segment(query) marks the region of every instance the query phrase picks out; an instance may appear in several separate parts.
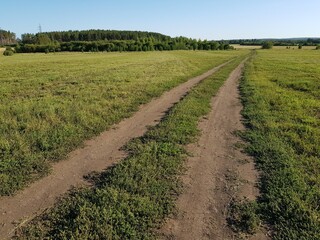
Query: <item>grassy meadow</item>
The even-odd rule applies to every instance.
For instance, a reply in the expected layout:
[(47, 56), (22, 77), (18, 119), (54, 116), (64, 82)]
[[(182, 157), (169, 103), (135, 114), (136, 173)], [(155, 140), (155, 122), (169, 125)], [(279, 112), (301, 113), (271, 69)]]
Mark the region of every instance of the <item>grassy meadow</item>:
[(320, 239), (320, 51), (306, 50), (276, 49), (272, 50), (258, 50), (254, 58), (246, 67), (244, 79), (241, 84), (241, 89), (244, 106), (243, 114), (248, 128), (244, 136), (249, 141), (248, 152), (255, 157), (257, 166), (261, 175), (261, 196), (259, 200), (260, 214), (272, 227), (273, 239), (296, 239), (303, 240)]
[(80, 145), (85, 140), (107, 129), (113, 124), (130, 115), (137, 110), (139, 105), (148, 101), (191, 77), (199, 74), (237, 56), (246, 54), (246, 51), (175, 51), (169, 52), (101, 53), (70, 53), (48, 54), (16, 54), (11, 57), (0, 56), (0, 161), (0, 195), (8, 195), (25, 186), (30, 182), (50, 172), (50, 163), (62, 159), (69, 152)]
[(53, 209), (38, 217), (27, 226), (22, 228), (17, 239), (153, 239), (157, 236), (153, 231), (174, 208), (174, 203), (181, 186), (179, 177), (183, 170), (183, 164), (187, 154), (184, 145), (194, 142), (199, 134), (198, 123), (200, 117), (205, 115), (211, 110), (210, 103), (211, 97), (216, 94), (220, 87), (234, 68), (242, 61), (244, 57), (240, 57), (225, 66), (212, 76), (203, 81), (197, 86), (180, 102), (175, 105), (158, 125), (150, 129), (143, 137), (132, 140), (126, 146), (129, 156), (118, 164), (91, 179), (95, 183), (95, 187), (90, 189), (76, 189), (68, 196), (60, 201)]
[(232, 44), (230, 45), (236, 49), (247, 49), (251, 50), (256, 49), (261, 49), (261, 46), (259, 45), (244, 45), (236, 44)]

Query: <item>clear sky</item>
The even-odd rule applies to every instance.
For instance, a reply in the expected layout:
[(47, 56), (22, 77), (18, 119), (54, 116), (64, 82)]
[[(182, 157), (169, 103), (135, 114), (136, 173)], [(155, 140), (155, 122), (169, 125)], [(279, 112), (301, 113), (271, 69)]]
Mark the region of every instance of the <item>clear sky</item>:
[(39, 23), (44, 31), (50, 31), (98, 29), (129, 30), (137, 30), (158, 32), (172, 36), (182, 36), (212, 40), (228, 39), (257, 38), (316, 37), (320, 37), (320, 0), (190, 0), (1, 0), (0, 15), (0, 29), (9, 30), (16, 33), (19, 38), (21, 33), (35, 33), (39, 31)]

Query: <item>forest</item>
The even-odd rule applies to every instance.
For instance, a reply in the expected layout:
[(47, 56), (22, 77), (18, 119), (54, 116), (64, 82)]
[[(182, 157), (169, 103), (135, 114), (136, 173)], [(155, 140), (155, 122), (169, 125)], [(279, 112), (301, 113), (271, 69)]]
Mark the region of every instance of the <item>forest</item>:
[(21, 39), (17, 39), (15, 33), (0, 29), (0, 46), (10, 45), (15, 47), (15, 51), (19, 53), (52, 52), (68, 51), (73, 52), (97, 52), (104, 51), (111, 52), (134, 51), (190, 50), (226, 50), (234, 48), (229, 44), (252, 45), (262, 45), (267, 41), (272, 41), (274, 46), (312, 46), (320, 44), (320, 38), (299, 38), (277, 39), (242, 39), (214, 41), (200, 40), (183, 37), (172, 37), (162, 34), (153, 32), (139, 31), (100, 30), (64, 31), (40, 32), (35, 34), (27, 33), (21, 35)]
[(81, 52), (93, 52), (106, 51), (110, 52), (123, 51), (146, 51), (179, 50), (224, 50), (233, 49), (230, 45), (223, 41), (215, 41), (199, 40), (183, 37), (177, 37), (173, 38), (159, 33), (135, 31), (96, 30), (87, 30), (83, 31), (66, 31), (46, 32), (34, 34), (26, 33), (27, 34), (22, 34), (21, 39), (15, 47), (16, 52), (24, 53), (43, 52), (49, 53), (50, 52), (70, 51)]

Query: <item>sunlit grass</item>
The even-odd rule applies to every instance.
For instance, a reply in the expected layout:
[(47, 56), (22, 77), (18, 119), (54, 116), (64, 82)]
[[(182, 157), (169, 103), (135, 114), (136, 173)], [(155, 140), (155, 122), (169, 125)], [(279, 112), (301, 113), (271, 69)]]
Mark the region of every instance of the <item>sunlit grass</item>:
[(198, 123), (199, 119), (210, 111), (210, 98), (215, 95), (232, 70), (238, 65), (243, 58), (239, 58), (225, 66), (212, 76), (202, 82), (197, 86), (180, 102), (175, 105), (158, 125), (151, 128), (143, 137), (132, 140), (126, 147), (129, 156), (116, 165), (92, 179), (96, 184), (94, 188), (86, 189), (77, 189), (61, 201), (51, 210), (34, 220), (26, 227), (22, 228), (18, 239), (147, 239), (154, 239), (155, 235), (152, 230), (159, 225), (168, 214), (172, 212), (177, 194), (180, 190), (181, 184), (178, 179), (183, 170), (183, 164), (187, 155), (184, 145), (194, 142), (199, 134)]
[(50, 162), (61, 159), (69, 152), (87, 139), (107, 129), (113, 124), (130, 115), (137, 110), (139, 105), (148, 101), (191, 77), (199, 74), (238, 55), (245, 54), (245, 51), (174, 51), (172, 52), (102, 53), (70, 53), (48, 54), (16, 54), (11, 57), (0, 56), (0, 161), (0, 195), (10, 194), (23, 187), (29, 182), (46, 174), (50, 171)]
[(241, 87), (245, 108), (243, 112), (248, 128), (246, 137), (251, 144), (247, 150), (256, 158), (257, 165), (261, 172), (262, 180), (261, 187), (262, 193), (260, 204), (264, 218), (274, 226), (274, 239), (320, 239), (320, 211), (319, 207), (320, 191), (320, 79), (320, 52), (313, 50), (269, 50), (263, 51), (259, 50), (253, 61), (247, 65), (245, 77)]

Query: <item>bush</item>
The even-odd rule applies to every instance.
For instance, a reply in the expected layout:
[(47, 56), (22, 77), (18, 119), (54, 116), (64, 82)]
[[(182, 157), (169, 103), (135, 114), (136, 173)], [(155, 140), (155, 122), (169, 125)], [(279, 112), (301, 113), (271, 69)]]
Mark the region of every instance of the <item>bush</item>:
[(269, 41), (265, 42), (262, 44), (262, 49), (272, 49), (273, 45), (273, 42)]
[(320, 50), (320, 44), (316, 46), (316, 50)]
[(15, 53), (11, 50), (5, 50), (3, 53), (4, 56), (11, 56)]

